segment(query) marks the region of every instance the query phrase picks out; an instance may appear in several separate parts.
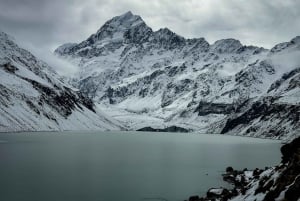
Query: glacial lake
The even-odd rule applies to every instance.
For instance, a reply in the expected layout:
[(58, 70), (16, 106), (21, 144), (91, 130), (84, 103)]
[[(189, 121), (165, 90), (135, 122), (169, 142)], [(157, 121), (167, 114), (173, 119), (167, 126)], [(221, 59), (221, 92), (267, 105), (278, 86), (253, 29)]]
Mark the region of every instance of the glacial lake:
[(0, 133), (0, 201), (155, 201), (159, 200), (182, 201), (192, 195), (204, 195), (210, 187), (229, 186), (222, 179), (221, 174), (225, 172), (226, 167), (231, 166), (235, 169), (252, 168), (261, 168), (278, 164), (280, 160), (280, 142), (276, 141), (232, 136), (195, 134), (135, 132), (36, 132), (32, 133)]

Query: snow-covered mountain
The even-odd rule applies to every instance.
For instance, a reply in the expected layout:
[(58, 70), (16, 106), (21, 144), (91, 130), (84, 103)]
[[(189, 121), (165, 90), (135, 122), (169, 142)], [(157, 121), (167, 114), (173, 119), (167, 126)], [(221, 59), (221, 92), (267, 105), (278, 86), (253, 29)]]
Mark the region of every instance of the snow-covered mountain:
[(69, 82), (94, 100), (101, 107), (115, 118), (126, 123), (132, 130), (150, 126), (154, 128), (168, 127), (173, 125), (206, 133), (222, 133), (279, 138), (286, 138), (299, 134), (300, 92), (299, 88), (300, 84), (300, 37), (296, 37), (289, 42), (279, 44), (270, 50), (259, 47), (242, 45), (237, 39), (221, 39), (210, 45), (204, 38), (186, 39), (165, 28), (154, 31), (144, 22), (140, 16), (127, 12), (108, 21), (94, 34), (80, 44), (70, 43), (61, 46), (55, 50), (55, 54), (79, 66), (80, 70)]
[(60, 76), (49, 66), (24, 49), (21, 48), (15, 43), (13, 38), (0, 31), (0, 132), (13, 131), (38, 131), (61, 130), (120, 130), (121, 128), (118, 122), (109, 118), (96, 107), (91, 99), (87, 98), (81, 93), (70, 88), (69, 86), (62, 82)]

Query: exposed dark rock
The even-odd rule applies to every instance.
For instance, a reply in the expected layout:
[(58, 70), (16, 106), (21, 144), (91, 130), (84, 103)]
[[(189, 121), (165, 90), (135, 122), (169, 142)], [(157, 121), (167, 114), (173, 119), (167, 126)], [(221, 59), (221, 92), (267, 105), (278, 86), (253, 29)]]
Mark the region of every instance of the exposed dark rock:
[(143, 131), (158, 132), (182, 132), (186, 133), (190, 131), (186, 129), (181, 127), (173, 126), (169, 126), (171, 127), (168, 127), (161, 129), (149, 127), (145, 127), (137, 130), (138, 131)]
[(300, 177), (298, 176), (294, 182), (289, 188), (286, 192), (285, 195), (286, 200), (295, 201), (299, 200), (300, 196)]
[[(236, 127), (240, 125), (243, 125), (250, 124), (250, 122), (258, 118), (260, 118), (260, 120), (267, 120), (273, 117), (275, 118), (289, 120), (295, 127), (299, 127), (300, 125), (299, 119), (300, 111), (300, 105), (273, 103), (274, 101), (271, 97), (267, 97), (261, 101), (256, 102), (252, 104), (250, 108), (241, 114), (236, 117), (227, 120), (227, 121), (224, 127), (221, 132), (223, 134), (228, 132)], [(279, 136), (281, 135), (280, 130), (276, 131), (271, 129), (268, 131), (274, 136)]]
[(200, 199), (199, 196), (195, 195), (197, 196), (191, 196), (189, 199), (189, 201), (198, 201)]
[(259, 194), (260, 193), (264, 193), (264, 194), (268, 191), (269, 191), (272, 186), (273, 186), (274, 182), (274, 180), (267, 181), (269, 180), (269, 177), (264, 177), (262, 178), (261, 179), (259, 183), (259, 185), (255, 191), (255, 195)]
[[(146, 76), (138, 79), (134, 82), (125, 86), (121, 86), (113, 88), (110, 86), (106, 89), (104, 95), (99, 99), (102, 100), (108, 99), (110, 104), (113, 104), (118, 103), (125, 99), (126, 99), (126, 97), (131, 95), (138, 91), (138, 96), (144, 97), (149, 93), (153, 93), (161, 86), (154, 82), (156, 78), (165, 73), (165, 71), (161, 70), (157, 70)], [(92, 98), (95, 93), (97, 89), (96, 89), (92, 91), (91, 90), (87, 91), (88, 94), (92, 94)], [(85, 81), (84, 85), (89, 86), (90, 84), (86, 82)], [(92, 82), (90, 86), (93, 86)]]
[(38, 107), (35, 106), (30, 100), (26, 100), (27, 105), (35, 112), (39, 115), (40, 115), (40, 111), (39, 111)]
[(162, 47), (166, 49), (173, 49), (184, 46), (186, 43), (186, 39), (176, 34), (167, 28), (163, 28), (153, 33), (153, 40), (152, 42), (160, 47)]
[(226, 168), (226, 173), (229, 173), (234, 171), (234, 169), (230, 166)]
[(300, 150), (300, 138), (298, 138), (294, 140), (290, 143), (286, 144), (281, 147), (282, 159), (282, 163), (286, 163), (290, 161), (294, 155), (298, 150), (299, 148)]
[(299, 40), (300, 36), (296, 36), (296, 37), (291, 40), (291, 41), (278, 44), (271, 49), (270, 51), (272, 54), (280, 52), (285, 50), (293, 46), (296, 47), (298, 47), (299, 49), (300, 44)]
[(268, 92), (272, 91), (272, 90), (276, 89), (285, 81), (290, 78), (299, 73), (300, 73), (300, 68), (297, 68), (288, 73), (286, 73), (283, 75), (282, 75), (281, 79), (278, 80), (272, 84), (268, 90)]
[(4, 86), (5, 85), (0, 84), (0, 103), (6, 106), (7, 108), (7, 102), (10, 102), (10, 95), (12, 92), (11, 90)]
[(0, 66), (1, 67), (3, 67), (5, 71), (6, 70), (7, 72), (14, 73), (18, 70), (20, 70), (18, 68), (12, 65), (10, 64), (12, 63), (7, 63), (2, 66)]
[(171, 67), (166, 67), (167, 73), (168, 76), (173, 77), (178, 74), (182, 73), (187, 68), (185, 64), (180, 65), (182, 66), (175, 66), (173, 67), (169, 66)]
[(201, 101), (198, 106), (195, 110), (196, 113), (197, 111), (199, 116), (204, 116), (210, 114), (229, 114), (235, 111), (233, 104), (217, 103), (213, 103), (205, 102)]
[[(82, 109), (83, 108), (79, 105), (81, 104), (90, 110), (94, 112), (95, 112), (94, 107), (92, 100), (84, 96), (82, 93), (78, 92), (74, 92), (70, 89), (66, 87), (62, 88), (59, 92), (42, 84), (36, 81), (26, 78), (20, 77), (23, 79), (32, 84), (33, 87), (41, 93), (40, 102), (39, 100), (39, 105), (43, 105), (43, 103), (46, 103), (56, 110), (59, 113), (63, 116), (66, 117), (72, 114), (72, 113), (76, 106), (80, 109)], [(35, 112), (39, 114), (39, 111), (37, 106), (36, 106), (28, 100), (27, 103)]]

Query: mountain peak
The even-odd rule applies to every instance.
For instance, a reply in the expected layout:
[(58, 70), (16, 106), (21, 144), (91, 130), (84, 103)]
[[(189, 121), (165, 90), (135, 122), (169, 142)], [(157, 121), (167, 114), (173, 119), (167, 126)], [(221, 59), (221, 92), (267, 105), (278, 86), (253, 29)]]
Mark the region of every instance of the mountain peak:
[(135, 15), (130, 11), (128, 11), (123, 14), (118, 17), (128, 17), (126, 18), (131, 17)]
[(175, 32), (172, 32), (169, 28), (165, 27), (166, 28), (160, 28), (157, 32), (159, 33), (168, 34), (172, 34)]
[(110, 25), (111, 27), (123, 29), (128, 29), (132, 27), (136, 26), (142, 23), (144, 23), (143, 19), (138, 15), (133, 15), (131, 11), (129, 11), (123, 14), (112, 18), (111, 20), (107, 21), (103, 27), (106, 25)]
[(111, 19), (114, 21), (117, 21), (121, 23), (122, 24), (126, 23), (129, 24), (137, 21), (142, 22), (143, 22), (142, 18), (138, 15), (135, 15), (130, 11), (127, 12), (121, 15), (117, 16)]
[(222, 39), (215, 42), (211, 47), (211, 48), (213, 51), (217, 51), (219, 53), (231, 53), (237, 50), (243, 46), (240, 41), (232, 38), (227, 38), (229, 39)]
[(184, 38), (178, 35), (169, 29), (167, 28), (162, 28), (158, 30), (159, 31), (154, 32), (155, 37), (160, 38), (158, 39), (163, 39), (167, 40), (171, 38), (175, 38), (173, 37), (179, 38), (183, 40), (184, 40)]
[(138, 27), (142, 27), (147, 28), (147, 26), (140, 16), (132, 14), (132, 13), (133, 12), (129, 11), (121, 15), (114, 17), (106, 22), (97, 32), (96, 34), (91, 36), (94, 42), (96, 40), (101, 40), (105, 38), (118, 38), (122, 37), (124, 33), (128, 31), (128, 30), (135, 29)]
[(157, 44), (159, 44), (165, 47), (170, 48), (175, 48), (181, 46), (185, 44), (185, 38), (182, 37), (171, 31), (170, 29), (166, 28), (162, 28), (157, 31), (154, 32), (153, 35), (152, 41)]

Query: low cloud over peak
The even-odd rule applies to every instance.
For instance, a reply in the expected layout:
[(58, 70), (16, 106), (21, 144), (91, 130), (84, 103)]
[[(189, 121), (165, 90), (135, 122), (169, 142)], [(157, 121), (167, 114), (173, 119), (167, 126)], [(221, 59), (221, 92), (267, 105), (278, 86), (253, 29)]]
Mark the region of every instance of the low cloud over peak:
[(44, 0), (12, 0), (8, 1), (4, 0), (0, 0), (0, 28), (4, 31), (14, 36), (17, 40), (22, 41), (37, 49), (52, 51), (58, 46), (67, 42), (78, 42), (83, 40), (100, 28), (105, 22), (115, 16), (120, 15), (129, 11), (136, 15), (140, 15), (143, 19), (153, 30), (157, 30), (162, 27), (167, 27), (178, 34), (188, 38), (195, 38), (204, 37), (211, 43), (223, 38), (235, 38), (240, 40), (244, 44), (251, 44), (264, 47), (269, 48), (280, 42), (288, 41), (292, 38), (300, 33), (300, 1), (294, 0), (275, 0), (271, 1), (265, 0), (254, 0), (250, 1), (242, 0), (230, 0), (226, 1), (212, 0), (183, 0), (179, 1), (169, 0), (155, 0), (151, 1), (135, 0), (88, 0), (84, 1), (76, 0), (54, 0), (50, 1)]

